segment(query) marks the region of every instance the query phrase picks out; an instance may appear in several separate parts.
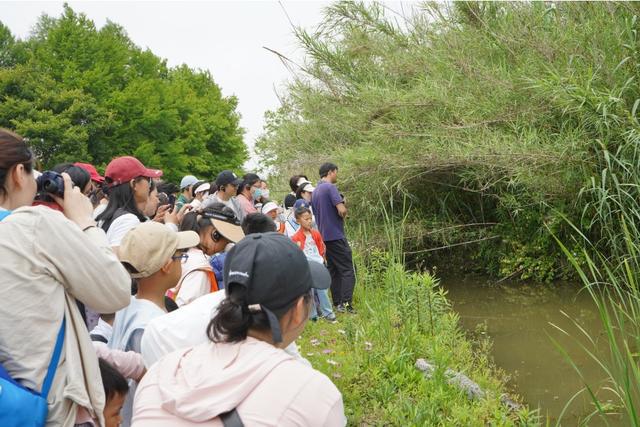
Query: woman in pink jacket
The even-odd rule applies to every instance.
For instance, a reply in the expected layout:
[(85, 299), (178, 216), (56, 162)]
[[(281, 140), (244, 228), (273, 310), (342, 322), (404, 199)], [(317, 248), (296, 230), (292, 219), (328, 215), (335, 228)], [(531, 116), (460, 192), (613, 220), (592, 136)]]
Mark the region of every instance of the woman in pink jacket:
[(346, 422), (341, 394), (329, 378), (285, 352), (283, 348), (295, 340), (303, 331), (309, 315), (311, 289), (328, 289), (331, 280), (327, 271), (320, 263), (309, 263), (296, 245), (283, 235), (274, 232), (247, 236), (230, 251), (226, 260), (224, 274), (226, 296), (208, 327), (209, 343), (171, 353), (152, 366), (139, 385), (134, 406), (133, 426), (194, 426), (204, 422), (208, 426), (268, 425), (273, 426), (344, 426)]

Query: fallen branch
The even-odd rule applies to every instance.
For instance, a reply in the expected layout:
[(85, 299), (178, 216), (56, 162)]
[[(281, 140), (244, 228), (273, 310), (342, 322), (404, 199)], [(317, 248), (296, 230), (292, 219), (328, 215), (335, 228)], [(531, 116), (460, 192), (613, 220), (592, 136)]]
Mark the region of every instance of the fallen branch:
[(435, 251), (437, 250), (448, 249), (453, 247), (465, 245), (498, 238), (501, 236), (491, 236), (489, 237), (483, 238), (470, 241), (462, 242), (454, 244), (439, 247), (435, 248), (432, 248), (416, 251), (405, 252), (405, 254), (415, 254)]

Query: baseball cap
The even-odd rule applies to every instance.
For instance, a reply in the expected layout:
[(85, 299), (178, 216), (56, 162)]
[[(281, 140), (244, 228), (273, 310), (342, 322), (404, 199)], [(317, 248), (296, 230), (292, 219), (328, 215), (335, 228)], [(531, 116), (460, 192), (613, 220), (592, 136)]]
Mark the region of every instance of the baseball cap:
[(186, 249), (197, 246), (200, 242), (200, 237), (195, 231), (174, 232), (164, 225), (157, 222), (149, 221), (139, 225), (132, 229), (125, 235), (119, 248), (119, 261), (129, 263), (137, 272), (130, 275), (134, 278), (141, 278), (148, 277), (160, 270), (161, 268), (178, 249)]
[(252, 311), (263, 311), (267, 314), (275, 343), (283, 341), (277, 315), (283, 313), (296, 299), (314, 289), (329, 289), (331, 279), (328, 271), (323, 264), (307, 260), (302, 250), (287, 237), (276, 232), (249, 235), (236, 244), (227, 255), (224, 267), (224, 281), (227, 294), (232, 286), (242, 286), (246, 288), (248, 309)]
[(262, 213), (265, 214), (275, 209), (278, 209), (278, 205), (274, 202), (267, 202), (262, 208)]
[(180, 189), (182, 190), (190, 186), (195, 184), (200, 181), (194, 176), (192, 175), (188, 175), (183, 177), (180, 183)]
[(137, 158), (130, 156), (124, 156), (113, 159), (108, 165), (105, 171), (105, 178), (112, 180), (111, 185), (118, 185), (129, 181), (137, 177), (160, 178), (164, 173), (160, 170), (146, 168)]
[(215, 186), (218, 187), (231, 184), (237, 185), (236, 183), (239, 179), (232, 171), (228, 170), (223, 170), (225, 171), (220, 172), (217, 177), (215, 182)]
[(90, 174), (91, 180), (100, 183), (104, 182), (104, 177), (100, 175), (94, 165), (86, 163), (83, 163), (77, 162), (73, 165), (79, 167), (85, 170)]
[(202, 184), (196, 188), (195, 193), (198, 193), (210, 190), (210, 183), (205, 183), (203, 184)]
[(244, 233), (237, 219), (234, 215), (227, 215), (221, 210), (216, 207), (222, 205), (221, 207), (225, 206), (221, 203), (217, 202), (212, 206), (210, 206), (203, 210), (201, 214), (205, 217), (210, 219), (215, 229), (224, 237), (232, 243), (236, 243), (245, 237)]

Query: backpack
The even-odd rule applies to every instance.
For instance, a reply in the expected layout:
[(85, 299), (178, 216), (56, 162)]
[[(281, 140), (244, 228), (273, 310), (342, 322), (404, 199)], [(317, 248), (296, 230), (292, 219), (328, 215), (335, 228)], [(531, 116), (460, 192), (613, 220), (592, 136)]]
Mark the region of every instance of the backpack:
[[(63, 318), (57, 337), (54, 351), (46, 373), (41, 392), (37, 392), (25, 387), (12, 378), (2, 364), (0, 364), (0, 425), (7, 427), (44, 427), (46, 423), (48, 412), (47, 398), (56, 372), (63, 345), (65, 332), (65, 318)], [(0, 211), (0, 222), (12, 212), (8, 211)]]

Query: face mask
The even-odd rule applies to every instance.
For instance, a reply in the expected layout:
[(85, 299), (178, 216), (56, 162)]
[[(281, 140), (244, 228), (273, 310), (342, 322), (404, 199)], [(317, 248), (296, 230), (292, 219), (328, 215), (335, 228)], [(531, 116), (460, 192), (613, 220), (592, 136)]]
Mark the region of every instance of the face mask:
[(262, 190), (260, 189), (255, 189), (255, 191), (253, 193), (253, 198), (256, 199), (260, 198), (262, 195)]
[(262, 197), (268, 199), (269, 197), (269, 195), (270, 193), (268, 189), (266, 190), (261, 190), (261, 193)]

